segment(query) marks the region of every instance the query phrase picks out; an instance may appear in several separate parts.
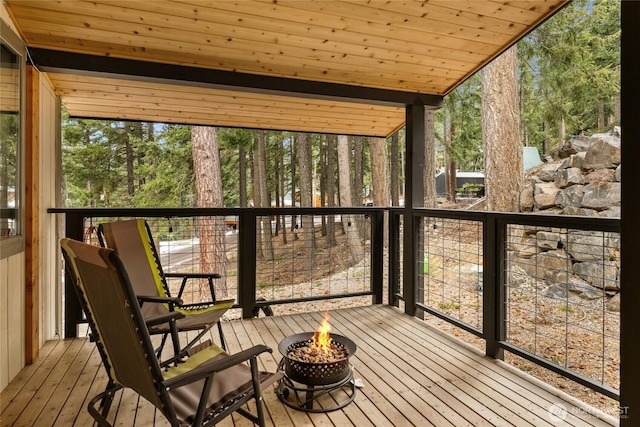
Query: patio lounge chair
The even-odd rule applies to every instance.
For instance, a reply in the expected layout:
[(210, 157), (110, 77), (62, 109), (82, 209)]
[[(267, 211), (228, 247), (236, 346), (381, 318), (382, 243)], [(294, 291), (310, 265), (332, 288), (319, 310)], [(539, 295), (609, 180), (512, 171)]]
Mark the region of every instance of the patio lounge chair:
[[(264, 426), (264, 410), (262, 405), (261, 390), (280, 379), (281, 373), (258, 372), (257, 355), (272, 350), (262, 344), (232, 355), (227, 354), (220, 348), (207, 342), (194, 347), (189, 351), (189, 355), (182, 360), (161, 364), (155, 356), (150, 336), (126, 270), (119, 255), (113, 250), (90, 245), (70, 239), (62, 239), (61, 245), (66, 261), (71, 264), (77, 278), (74, 283), (89, 324), (98, 344), (105, 367), (111, 380), (109, 388), (91, 399), (87, 409), (100, 426), (109, 426), (107, 419), (110, 404), (115, 392), (122, 388), (131, 388), (151, 403), (168, 419), (172, 426), (186, 425), (205, 426), (213, 425), (231, 413), (236, 411), (260, 426)], [(243, 407), (251, 399), (255, 400), (256, 408), (255, 415)], [(103, 407), (101, 411), (96, 406), (99, 401)]]
[[(234, 299), (216, 299), (213, 283), (221, 275), (214, 273), (164, 273), (160, 261), (149, 226), (144, 219), (127, 220), (100, 224), (98, 228), (98, 235), (101, 246), (116, 250), (126, 268), (136, 295), (148, 297), (155, 296), (159, 297), (156, 303), (150, 302), (142, 305), (143, 318), (155, 317), (174, 311), (184, 314), (182, 318), (176, 320), (177, 331), (201, 331), (183, 349), (189, 349), (203, 337), (213, 325), (217, 323), (222, 348), (227, 349), (220, 321), (222, 315), (235, 303)], [(212, 300), (193, 304), (182, 304), (182, 296), (189, 279), (207, 279)], [(170, 330), (167, 323), (148, 327), (151, 334), (163, 334), (162, 341), (156, 352), (160, 356)], [(168, 276), (182, 278), (182, 282), (178, 295), (172, 298), (167, 281)]]

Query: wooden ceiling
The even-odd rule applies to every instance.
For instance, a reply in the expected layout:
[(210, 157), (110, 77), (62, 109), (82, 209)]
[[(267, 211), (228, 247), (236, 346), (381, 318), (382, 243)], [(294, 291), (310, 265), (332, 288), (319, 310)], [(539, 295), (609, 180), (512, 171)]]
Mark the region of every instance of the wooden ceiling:
[[(59, 1), (7, 0), (8, 8), (28, 47), (150, 62), (149, 69), (163, 63), (195, 68), (377, 89), (419, 95), (443, 96), (562, 6), (566, 0), (467, 1), (463, 0), (390, 1), (214, 0)], [(51, 72), (49, 77), (72, 116), (115, 118), (331, 133), (388, 136), (404, 124), (405, 116), (403, 105), (386, 102), (362, 104), (333, 97), (314, 99), (280, 93), (237, 92), (234, 88), (195, 86), (105, 74)]]

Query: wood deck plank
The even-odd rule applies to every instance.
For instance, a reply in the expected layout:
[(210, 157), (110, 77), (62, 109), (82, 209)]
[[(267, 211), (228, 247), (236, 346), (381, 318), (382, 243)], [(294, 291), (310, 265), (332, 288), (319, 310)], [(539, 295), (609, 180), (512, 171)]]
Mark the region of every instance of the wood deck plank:
[(358, 319), (374, 320), (381, 325), (381, 331), (389, 342), (390, 348), (405, 348), (405, 360), (409, 361), (414, 368), (424, 366), (420, 373), (434, 379), (451, 393), (463, 397), (466, 405), (474, 410), (493, 425), (546, 426), (551, 425), (542, 419), (528, 421), (519, 416), (503, 405), (502, 401), (508, 402), (508, 397), (494, 392), (484, 385), (478, 385), (475, 377), (462, 370), (456, 370), (446, 359), (446, 352), (439, 353), (437, 348), (426, 346), (420, 346), (409, 340), (401, 340), (402, 333), (388, 325), (381, 322), (379, 318), (373, 317), (367, 313), (364, 317), (357, 317), (357, 312), (346, 313), (348, 320), (355, 322), (362, 321)]
[[(461, 426), (466, 425), (599, 427), (616, 425), (615, 420), (601, 420), (575, 399), (501, 362), (488, 358), (476, 349), (394, 308), (386, 306), (366, 306), (330, 311), (330, 320), (334, 333), (350, 337), (359, 347), (350, 360), (357, 378), (361, 378), (365, 386), (357, 390), (354, 402), (338, 411), (326, 413), (307, 413), (284, 406), (272, 388), (263, 391), (267, 426), (287, 427), (298, 426), (320, 427), (351, 426)], [(94, 423), (86, 409), (87, 401), (105, 389), (107, 377), (94, 344), (84, 337), (71, 340), (50, 341), (44, 346), (36, 363), (24, 369), (2, 392), (1, 426), (85, 426)], [(319, 312), (241, 320), (224, 321), (223, 326), (230, 354), (261, 343), (273, 348), (273, 352), (259, 356), (260, 369), (275, 371), (281, 358), (277, 348), (279, 342), (288, 335), (316, 330), (324, 314)], [(129, 389), (116, 394), (109, 417), (118, 426), (169, 426), (165, 418), (148, 402)], [(235, 414), (219, 423), (223, 427), (244, 427), (252, 424), (243, 417)], [(550, 418), (549, 407), (555, 404), (564, 405), (568, 411), (564, 420)], [(336, 401), (325, 395), (317, 405), (332, 405)], [(216, 342), (217, 330), (210, 333)]]
[[(25, 397), (29, 396), (29, 401), (24, 400), (25, 406), (28, 403), (28, 410), (20, 411), (19, 415), (17, 410), (21, 405), (15, 407), (16, 411), (14, 412), (11, 406), (2, 415), (3, 422), (7, 421), (10, 425), (13, 422), (17, 425), (23, 425), (27, 426), (34, 425), (35, 421), (51, 396), (56, 387), (62, 379), (69, 368), (73, 360), (85, 342), (81, 340), (69, 340), (68, 346), (64, 346), (62, 354), (56, 352), (49, 357), (41, 366), (41, 368), (51, 367), (51, 370), (41, 369), (32, 377), (33, 380), (26, 390)], [(23, 398), (22, 392), (17, 398)], [(9, 421), (12, 419), (16, 421)]]
[[(548, 408), (555, 404), (561, 404), (569, 408), (576, 406), (584, 408), (585, 404), (561, 391), (519, 371), (515, 368), (502, 362), (485, 357), (474, 348), (457, 339), (432, 328), (431, 333), (415, 335), (415, 327), (424, 325), (420, 320), (403, 315), (397, 319), (393, 312), (391, 315), (387, 315), (387, 323), (404, 323), (413, 339), (424, 339), (435, 348), (450, 348), (450, 354), (461, 356), (451, 362), (457, 366), (467, 369), (474, 368), (473, 374), (485, 374), (498, 381), (512, 397), (516, 394), (525, 397), (530, 401), (525, 410), (536, 413), (538, 417), (548, 419)], [(568, 425), (585, 427), (590, 426), (606, 426), (611, 424), (592, 415), (592, 407), (584, 411), (580, 410), (570, 411), (564, 421)], [(360, 309), (372, 316), (376, 312), (369, 311), (365, 306)], [(551, 423), (555, 425), (555, 418)], [(384, 309), (376, 313), (382, 313)]]

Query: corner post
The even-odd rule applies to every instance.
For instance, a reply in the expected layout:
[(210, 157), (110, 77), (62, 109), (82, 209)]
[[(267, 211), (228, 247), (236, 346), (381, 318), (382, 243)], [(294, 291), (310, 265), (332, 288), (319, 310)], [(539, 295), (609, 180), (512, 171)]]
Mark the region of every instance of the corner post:
[(416, 302), (422, 302), (423, 298), (418, 294), (418, 246), (423, 236), (421, 222), (415, 219), (413, 213), (414, 208), (424, 207), (424, 179), (423, 175), (425, 154), (425, 118), (425, 107), (423, 102), (418, 99), (412, 104), (406, 106), (406, 150), (405, 183), (404, 222), (403, 257), (403, 290), (405, 305), (405, 313), (415, 316), (422, 316), (422, 311), (417, 311)]

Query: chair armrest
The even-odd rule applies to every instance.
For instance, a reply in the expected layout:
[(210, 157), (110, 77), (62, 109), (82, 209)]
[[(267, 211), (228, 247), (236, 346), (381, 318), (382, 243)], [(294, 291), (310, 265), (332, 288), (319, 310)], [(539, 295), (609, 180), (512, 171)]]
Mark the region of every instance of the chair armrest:
[(193, 369), (185, 373), (168, 379), (162, 382), (163, 386), (170, 388), (179, 387), (207, 377), (214, 373), (222, 371), (238, 364), (256, 357), (260, 354), (266, 352), (271, 353), (273, 349), (261, 344), (234, 354), (211, 363), (204, 363), (200, 366)]
[(145, 302), (157, 303), (170, 304), (170, 306), (182, 306), (183, 302), (181, 298), (175, 297), (164, 297), (155, 295), (153, 296), (146, 296), (136, 295), (137, 298), (141, 306)]
[(221, 278), (221, 275), (217, 273), (165, 273), (164, 276), (168, 278), (177, 278), (198, 279), (202, 279), (215, 278), (213, 279)]
[(186, 316), (182, 313), (173, 311), (168, 313), (146, 319), (145, 318), (145, 322), (148, 327), (170, 322), (170, 321), (180, 319)]
[(216, 302), (215, 293), (213, 284), (213, 280), (221, 278), (221, 275), (216, 273), (164, 273), (165, 278), (182, 278), (182, 282), (178, 293), (178, 297), (182, 297), (184, 290), (189, 279), (207, 279), (209, 288), (211, 295), (211, 302)]

